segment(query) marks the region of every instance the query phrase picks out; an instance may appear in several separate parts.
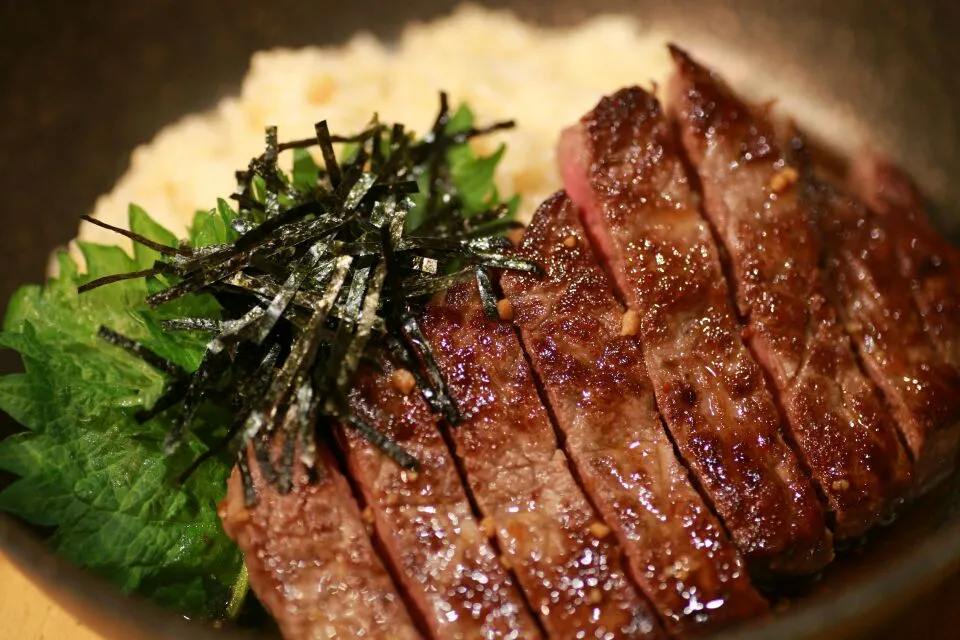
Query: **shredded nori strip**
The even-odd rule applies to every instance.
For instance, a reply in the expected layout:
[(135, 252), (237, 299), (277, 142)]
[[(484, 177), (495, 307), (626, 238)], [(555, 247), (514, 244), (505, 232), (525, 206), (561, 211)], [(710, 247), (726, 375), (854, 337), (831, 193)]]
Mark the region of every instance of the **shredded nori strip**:
[(106, 285), (125, 280), (135, 279), (155, 276), (160, 274), (163, 270), (156, 268), (107, 276), (96, 279), (78, 287), (78, 293), (83, 293)]
[(80, 219), (128, 238), (143, 246), (150, 248), (164, 255), (172, 256), (173, 255), (187, 253), (188, 250), (177, 247), (171, 247), (154, 241), (134, 232), (117, 227), (96, 219), (88, 215), (83, 215)]
[(475, 271), (479, 295), (484, 313), (487, 318), (496, 320), (500, 318), (497, 302), (497, 298), (489, 272), (484, 266), (478, 266)]
[(380, 432), (360, 418), (354, 415), (350, 416), (345, 423), (370, 442), (376, 446), (384, 453), (394, 459), (401, 467), (412, 470), (419, 470), (419, 462), (411, 455), (405, 451), (385, 435)]
[(255, 398), (264, 392), (268, 385), (280, 353), (280, 344), (274, 344), (263, 359), (248, 376), (246, 369), (240, 372), (240, 379), (235, 389), (231, 404), (236, 412), (234, 423), (223, 437), (217, 443), (195, 459), (187, 469), (182, 472), (178, 479), (178, 483), (183, 483), (206, 461), (216, 456), (233, 442), (243, 426), (250, 412)]
[(438, 412), (442, 414), (451, 425), (457, 425), (461, 420), (461, 415), (454, 399), (448, 392), (445, 380), (437, 365), (430, 345), (422, 331), (416, 315), (407, 313), (402, 320), (402, 332), (409, 350), (413, 352), (416, 362), (422, 362), (427, 384), (426, 388), (430, 389), (431, 396), (426, 399)]
[[(204, 461), (230, 447), (235, 448), (247, 505), (257, 502), (247, 455), (252, 450), (265, 481), (284, 494), (292, 489), (294, 464), (298, 457), (312, 479), (320, 478), (316, 463), (318, 442), (332, 423), (352, 428), (404, 468), (417, 469), (418, 461), (391, 439), (351, 412), (348, 398), (358, 372), (386, 357), (413, 373), (419, 392), (433, 410), (455, 426), (462, 418), (416, 320), (428, 298), (456, 283), (475, 277), (487, 316), (498, 317), (491, 269), (508, 269), (541, 274), (540, 266), (511, 254), (509, 241), (498, 235), (515, 226), (507, 206), (493, 202), (488, 210), (466, 212), (448, 163), (449, 151), (479, 135), (512, 127), (512, 121), (452, 131), (447, 95), (441, 94), (441, 108), (429, 133), (418, 141), (400, 125), (386, 126), (374, 119), (369, 128), (355, 136), (332, 136), (325, 121), (316, 124), (314, 138), (280, 143), (275, 126), (266, 129), (264, 152), (236, 173), (237, 189), (230, 197), (239, 204), (239, 213), (228, 223), (238, 239), (230, 243), (203, 247), (169, 247), (122, 229), (86, 218), (161, 253), (162, 258), (152, 269), (102, 278), (80, 287), (84, 291), (124, 279), (165, 274), (171, 284), (146, 299), (154, 307), (193, 293), (211, 293), (222, 306), (221, 318), (169, 318), (161, 326), (166, 331), (202, 331), (212, 334), (200, 366), (191, 375), (132, 340), (103, 328), (100, 337), (133, 353), (172, 378), (166, 392), (141, 420), (179, 406), (177, 418), (163, 445), (169, 453), (178, 447), (204, 401), (223, 405), (237, 416), (231, 427), (180, 476), (184, 480)], [(317, 147), (324, 163), (305, 184), (302, 171), (294, 183), (277, 166), (280, 151)], [(428, 185), (415, 216), (411, 216), (419, 183)], [(350, 143), (350, 152), (338, 154), (335, 144)]]
[(97, 336), (109, 343), (119, 347), (138, 357), (154, 368), (165, 373), (175, 380), (185, 380), (189, 375), (182, 367), (163, 357), (141, 344), (122, 335), (104, 326), (100, 326)]
[(249, 463), (249, 456), (247, 450), (239, 450), (237, 454), (237, 467), (240, 471), (241, 481), (243, 489), (245, 505), (250, 506), (257, 504), (257, 495)]
[(161, 324), (162, 329), (166, 331), (221, 331), (224, 327), (225, 323), (219, 320), (206, 318), (180, 318), (178, 319), (164, 320)]

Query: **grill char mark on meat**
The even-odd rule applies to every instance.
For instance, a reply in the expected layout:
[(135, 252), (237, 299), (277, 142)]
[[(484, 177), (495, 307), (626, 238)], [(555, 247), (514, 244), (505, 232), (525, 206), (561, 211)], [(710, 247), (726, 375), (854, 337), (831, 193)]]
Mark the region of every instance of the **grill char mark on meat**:
[(288, 495), (280, 495), (274, 487), (264, 482), (254, 457), (250, 455), (250, 466), (260, 502), (253, 508), (246, 509), (239, 471), (235, 468), (228, 482), (227, 496), (221, 506), (220, 514), (225, 532), (242, 550), (252, 589), (276, 621), (286, 640), (312, 640), (319, 637), (355, 637), (393, 639), (412, 639), (420, 637), (390, 577), (368, 539), (359, 509), (328, 448), (321, 446), (317, 464), (320, 470), (320, 481), (311, 484), (302, 465), (296, 469), (293, 490)]
[(430, 410), (416, 391), (404, 395), (390, 382), (395, 367), (384, 361), (382, 372), (363, 371), (349, 399), (354, 412), (417, 458), (421, 467), (416, 475), (406, 471), (351, 429), (337, 429), (350, 472), (363, 495), (377, 535), (409, 601), (416, 607), (428, 631), (436, 638), (535, 638), (541, 635), (522, 598), (475, 519), (454, 462)]
[(818, 225), (827, 249), (826, 272), (829, 283), (827, 289), (834, 300), (846, 329), (856, 345), (866, 370), (885, 396), (914, 460), (914, 493), (923, 493), (947, 476), (953, 470), (960, 437), (960, 375), (940, 357), (923, 327), (923, 321), (915, 305), (910, 282), (901, 276), (896, 255), (895, 229), (853, 197), (821, 184), (811, 195), (818, 201)]
[(498, 540), (502, 557), (513, 569), (519, 583), (550, 637), (660, 637), (662, 633), (649, 607), (625, 578), (615, 537), (604, 535), (597, 517), (571, 473), (564, 455), (557, 447), (555, 435), (512, 327), (508, 323), (485, 318), (475, 285), (471, 282), (448, 290), (428, 306), (422, 321), (423, 329), (432, 346), (437, 363), (465, 419), (449, 431), (474, 498)]
[(717, 629), (764, 612), (767, 605), (751, 585), (740, 555), (689, 480), (659, 419), (637, 336), (621, 336), (622, 308), (614, 298), (607, 278), (594, 257), (572, 201), (562, 191), (543, 203), (525, 233), (519, 252), (543, 265), (547, 275), (543, 279), (508, 272), (500, 278), (505, 296), (512, 302), (515, 323), (563, 436), (568, 452), (590, 497), (623, 545), (628, 568), (673, 635), (687, 635)]
[(585, 224), (628, 306), (639, 312), (644, 355), (659, 406), (680, 453), (757, 576), (806, 574), (819, 570), (832, 559), (832, 544), (815, 491), (779, 432), (777, 411), (759, 368), (743, 344), (710, 231), (693, 205), (693, 197), (670, 130), (654, 97), (639, 88), (627, 88), (603, 99), (594, 110), (562, 135), (560, 151), (561, 170), (568, 193), (581, 210)]
[(923, 200), (912, 181), (902, 170), (870, 154), (858, 157), (853, 164), (851, 174), (854, 192), (872, 209), (882, 216), (890, 227), (897, 243), (897, 256), (901, 275), (910, 282), (915, 303), (920, 313), (925, 329), (943, 358), (956, 369), (960, 369), (960, 255), (957, 248), (939, 235), (924, 212)]
[(737, 304), (746, 324), (746, 342), (771, 378), (778, 393), (793, 443), (834, 516), (834, 530), (838, 538), (859, 537), (891, 511), (909, 483), (910, 462), (875, 388), (860, 370), (848, 339), (825, 297), (819, 264), (820, 248), (810, 209), (795, 183), (800, 173), (786, 161), (772, 126), (762, 113), (747, 108), (722, 81), (677, 48), (671, 48), (678, 69), (671, 83), (671, 107), (686, 154), (698, 175), (703, 195), (703, 208), (729, 255)]

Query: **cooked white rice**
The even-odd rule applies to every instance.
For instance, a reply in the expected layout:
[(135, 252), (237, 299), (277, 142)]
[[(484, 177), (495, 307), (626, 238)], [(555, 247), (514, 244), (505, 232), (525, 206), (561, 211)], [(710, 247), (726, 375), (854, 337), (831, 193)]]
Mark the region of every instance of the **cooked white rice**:
[[(511, 118), (518, 122), (516, 129), (479, 143), (488, 149), (504, 140), (509, 145), (497, 181), (502, 193), (522, 194), (521, 218), (527, 221), (539, 202), (561, 185), (555, 167), (554, 150), (559, 131), (595, 104), (600, 96), (629, 84), (663, 82), (671, 68), (662, 35), (642, 31), (632, 19), (615, 16), (599, 16), (571, 30), (545, 29), (526, 24), (511, 15), (468, 6), (430, 24), (410, 24), (394, 47), (360, 33), (343, 46), (272, 50), (255, 54), (239, 95), (226, 98), (211, 112), (187, 116), (160, 131), (151, 142), (134, 150), (129, 168), (110, 193), (96, 201), (94, 217), (125, 226), (128, 205), (136, 202), (167, 227), (181, 235), (197, 209), (208, 209), (234, 189), (234, 172), (262, 150), (264, 126), (277, 124), (281, 140), (311, 136), (314, 123), (325, 118), (335, 134), (360, 131), (376, 111), (384, 122), (402, 122), (417, 132), (427, 129), (435, 117), (440, 89), (449, 92), (452, 103), (467, 102), (482, 123)], [(116, 236), (86, 223), (79, 232), (82, 239), (116, 243)]]

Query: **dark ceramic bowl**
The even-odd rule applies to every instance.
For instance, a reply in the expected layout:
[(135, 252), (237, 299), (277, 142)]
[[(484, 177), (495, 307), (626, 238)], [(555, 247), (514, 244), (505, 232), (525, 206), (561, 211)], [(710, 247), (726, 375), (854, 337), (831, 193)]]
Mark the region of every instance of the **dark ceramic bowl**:
[[(0, 10), (0, 188), (3, 198), (0, 232), (0, 300), (6, 301), (19, 283), (41, 281), (48, 252), (73, 236), (78, 218), (121, 175), (133, 146), (147, 141), (163, 125), (188, 112), (212, 107), (219, 98), (237, 90), (251, 53), (268, 47), (339, 43), (361, 28), (390, 39), (408, 19), (437, 17), (457, 3), (443, 0), (370, 3), (280, 0), (221, 3), (213, 0), (177, 3), (166, 0), (114, 3), (102, 1), (81, 3), (1, 3)], [(924, 189), (941, 229), (956, 238), (960, 229), (960, 157), (953, 113), (960, 108), (960, 5), (949, 0), (905, 3), (900, 0), (658, 0), (525, 0), (490, 3), (510, 7), (526, 18), (548, 24), (569, 24), (601, 10), (636, 14), (643, 23), (670, 30), (678, 41), (767, 94), (781, 96), (812, 135), (841, 153), (864, 141), (904, 162)], [(850, 552), (810, 591), (774, 620), (742, 631), (741, 636), (764, 638), (836, 637), (867, 633), (960, 568), (960, 482), (955, 480), (922, 502), (856, 552)], [(0, 547), (44, 589), (95, 629), (116, 638), (227, 638), (235, 634), (185, 623), (177, 615), (125, 596), (53, 555), (33, 530), (0, 515)], [(0, 353), (0, 371), (10, 372), (19, 366), (10, 353)], [(8, 418), (0, 426), (0, 437), (16, 428)]]

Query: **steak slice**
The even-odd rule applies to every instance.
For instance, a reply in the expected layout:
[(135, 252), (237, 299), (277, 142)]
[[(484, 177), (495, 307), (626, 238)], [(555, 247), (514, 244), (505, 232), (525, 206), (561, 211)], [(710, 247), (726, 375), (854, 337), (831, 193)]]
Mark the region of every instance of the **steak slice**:
[(454, 462), (429, 407), (416, 391), (404, 394), (390, 381), (396, 370), (391, 363), (384, 360), (382, 372), (367, 370), (360, 374), (350, 397), (352, 412), (415, 456), (420, 464), (419, 473), (408, 472), (350, 428), (337, 429), (351, 475), (368, 506), (363, 515), (372, 521), (386, 557), (406, 595), (434, 638), (540, 638), (540, 633), (522, 597), (475, 519)]
[(960, 369), (960, 251), (937, 233), (924, 212), (922, 198), (910, 179), (903, 171), (873, 155), (863, 155), (852, 164), (852, 179), (855, 192), (875, 211), (883, 217), (893, 233), (897, 246), (897, 256), (901, 275), (910, 282), (915, 302), (926, 330), (942, 357), (956, 369)]
[(674, 46), (671, 50), (678, 70), (671, 83), (671, 107), (686, 154), (697, 173), (703, 194), (703, 209), (726, 250), (739, 311), (746, 324), (745, 339), (759, 363), (765, 368), (778, 394), (792, 442), (832, 513), (837, 538), (858, 537), (890, 513), (908, 486), (911, 462), (900, 442), (895, 425), (882, 404), (876, 388), (861, 371), (834, 308), (825, 300), (819, 263), (821, 251), (809, 204), (798, 191), (799, 171), (788, 163), (773, 127), (762, 113), (750, 110), (721, 80)]
[(627, 88), (605, 98), (575, 126), (564, 132), (560, 145), (561, 170), (569, 195), (580, 208), (587, 228), (627, 305), (638, 313), (644, 355), (658, 404), (683, 459), (745, 556), (752, 572), (757, 576), (806, 574), (818, 571), (832, 559), (832, 546), (815, 490), (779, 432), (778, 414), (760, 369), (744, 346), (711, 233), (698, 212), (668, 125), (655, 98), (639, 88)]
[(884, 220), (851, 196), (822, 185), (815, 195), (819, 200), (819, 225), (827, 250), (826, 272), (830, 281), (828, 290), (835, 300), (846, 329), (857, 346), (865, 368), (884, 394), (915, 461), (914, 476), (915, 492), (923, 492), (947, 476), (954, 467), (960, 436), (960, 375), (940, 357), (923, 327), (923, 321), (914, 303), (911, 283), (900, 275), (897, 258), (895, 230), (887, 226)]
[(482, 526), (496, 534), (504, 560), (511, 566), (524, 593), (549, 635), (556, 638), (661, 637), (661, 631), (648, 605), (624, 576), (618, 543), (598, 517), (572, 475), (563, 452), (559, 450), (552, 427), (511, 324), (486, 318), (474, 283), (455, 286), (428, 306), (422, 320), (423, 331), (431, 344), (437, 364), (463, 416), (462, 422), (449, 430), (473, 495), (485, 519)]
[(739, 553), (692, 484), (661, 424), (637, 337), (622, 334), (623, 309), (615, 300), (607, 277), (594, 258), (572, 202), (562, 191), (545, 202), (535, 215), (520, 245), (521, 254), (545, 266), (545, 278), (509, 272), (502, 276), (501, 285), (514, 310), (514, 322), (564, 438), (567, 452), (594, 503), (623, 545), (628, 571), (655, 607), (670, 634), (686, 635), (713, 630), (765, 612), (766, 604), (752, 586)]
[(284, 496), (264, 481), (254, 458), (250, 456), (251, 471), (259, 501), (255, 507), (246, 509), (240, 472), (235, 468), (228, 482), (227, 495), (219, 510), (225, 532), (242, 550), (252, 589), (278, 624), (286, 640), (314, 640), (320, 638), (420, 638), (389, 575), (372, 547), (349, 487), (328, 450), (323, 446), (318, 454), (319, 481), (311, 483), (302, 464), (296, 468), (292, 492)]

